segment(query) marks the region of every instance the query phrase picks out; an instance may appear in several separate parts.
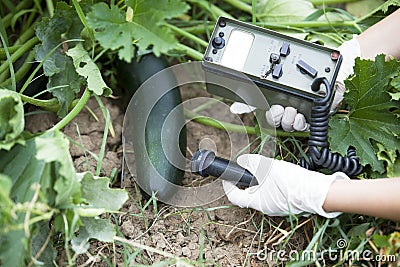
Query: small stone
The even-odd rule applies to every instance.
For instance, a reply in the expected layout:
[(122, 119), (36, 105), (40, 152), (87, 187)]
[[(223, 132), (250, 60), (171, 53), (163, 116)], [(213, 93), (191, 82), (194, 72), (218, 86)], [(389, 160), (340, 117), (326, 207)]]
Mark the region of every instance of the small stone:
[(191, 255), (191, 251), (188, 247), (184, 247), (183, 246), (182, 251), (183, 256), (188, 257), (192, 256)]

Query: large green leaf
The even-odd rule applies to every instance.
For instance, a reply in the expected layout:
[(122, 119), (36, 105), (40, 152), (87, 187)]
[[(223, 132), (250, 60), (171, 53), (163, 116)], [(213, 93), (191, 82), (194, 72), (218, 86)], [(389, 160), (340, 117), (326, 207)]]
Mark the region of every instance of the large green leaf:
[(0, 89), (0, 149), (10, 149), (17, 141), (22, 142), (18, 138), (23, 130), (24, 128), (24, 113), (22, 103), (20, 98), (18, 94), (10, 90)]
[(88, 208), (100, 208), (110, 212), (117, 211), (121, 208), (123, 204), (128, 198), (127, 191), (120, 189), (111, 189), (109, 186), (109, 179), (104, 177), (96, 177), (92, 174), (88, 172), (83, 177), (81, 182), (82, 188), (82, 197), (84, 198)]
[(257, 2), (257, 9), (256, 7), (257, 16), (261, 21), (268, 22), (274, 22), (279, 23), (283, 21), (288, 22), (301, 21), (317, 10), (312, 5), (309, 1), (301, 0), (262, 0)]
[(48, 242), (46, 245), (46, 240), (51, 233), (50, 229), (50, 225), (47, 221), (43, 221), (38, 224), (35, 230), (35, 234), (32, 240), (32, 245), (31, 249), (32, 251), (32, 255), (36, 255), (39, 253), (41, 253), (39, 258), (36, 261), (37, 265), (48, 266), (52, 266), (53, 262), (56, 257), (57, 253), (56, 249), (53, 246), (52, 242)]
[(397, 155), (400, 154), (395, 152), (397, 151), (391, 150), (387, 150), (379, 143), (377, 143), (377, 148), (378, 150), (377, 155), (378, 159), (384, 161), (385, 163), (386, 171), (386, 175), (389, 177), (400, 177), (400, 157)]
[[(68, 141), (63, 134), (57, 131), (52, 131), (26, 141), (26, 145), (16, 145), (9, 151), (0, 150), (0, 174), (7, 175), (12, 182), (12, 186), (9, 192), (9, 196), (15, 203), (20, 205), (31, 201), (34, 197), (36, 188), (40, 185), (40, 192), (35, 203), (42, 203), (44, 211), (47, 205), (60, 209), (74, 205), (75, 200), (79, 198), (80, 190), (80, 186), (79, 181), (76, 175), (71, 157), (69, 153), (69, 145)], [(17, 213), (14, 212), (7, 215), (13, 216), (14, 220), (3, 226), (0, 237), (0, 258), (5, 266), (24, 266), (23, 262), (30, 256), (30, 242), (33, 240), (28, 238), (25, 233), (25, 230), (20, 228), (20, 224), (24, 224), (25, 212), (21, 211)]]
[(115, 229), (108, 220), (103, 219), (87, 218), (87, 216), (94, 216), (105, 211), (118, 211), (129, 197), (126, 191), (121, 189), (111, 189), (109, 186), (109, 179), (102, 177), (95, 177), (90, 173), (88, 172), (83, 175), (81, 182), (82, 186), (82, 197), (87, 205), (82, 205), (78, 212), (83, 217), (82, 220), (83, 225), (79, 229), (79, 235), (72, 240), (73, 249), (78, 253), (84, 253), (88, 248), (88, 241), (93, 238), (105, 242), (112, 242), (115, 235)]
[(72, 160), (69, 151), (69, 143), (63, 134), (57, 131), (51, 131), (26, 141), (25, 146), (17, 145), (8, 152), (0, 151), (0, 173), (7, 175), (13, 180), (13, 186), (11, 192), (11, 196), (15, 202), (23, 202), (32, 200), (34, 192), (31, 186), (36, 183), (41, 185), (41, 190), (47, 193), (40, 197), (46, 198), (47, 202), (56, 207), (61, 208), (72, 204), (73, 196), (79, 193), (80, 184), (76, 176)]
[(93, 218), (81, 218), (84, 225), (79, 228), (79, 235), (72, 239), (71, 243), (74, 251), (79, 254), (85, 253), (89, 247), (88, 241), (93, 238), (104, 242), (112, 242), (116, 234), (116, 232), (113, 226), (109, 221), (105, 219)]
[(70, 6), (63, 2), (58, 2), (53, 17), (49, 18), (43, 18), (41, 22), (37, 24), (35, 31), (37, 36), (42, 43), (35, 47), (36, 61), (44, 61), (43, 67), (45, 75), (49, 77), (49, 82), (47, 86), (58, 100), (61, 106), (58, 115), (65, 116), (71, 103), (75, 98), (75, 94), (79, 92), (80, 88), (81, 80), (79, 76), (75, 71), (71, 58), (66, 56), (65, 53), (69, 46), (73, 46), (73, 42), (66, 42), (66, 41), (79, 38), (82, 30), (83, 26), (73, 7)]
[(347, 90), (344, 97), (345, 101), (349, 104), (350, 108), (349, 114), (344, 116), (334, 116), (330, 121), (329, 137), (331, 149), (345, 155), (348, 147), (352, 146), (356, 148), (360, 161), (363, 165), (370, 164), (373, 170), (382, 173), (385, 171), (383, 161), (379, 160), (371, 141), (374, 140), (382, 145), (385, 150), (390, 150), (395, 151), (400, 149), (400, 119), (393, 114), (392, 109), (400, 109), (400, 103), (392, 100), (388, 92), (391, 80), (399, 74), (400, 63), (395, 60), (385, 61), (385, 55), (378, 55), (374, 61), (356, 59), (354, 71), (355, 75), (345, 82)]
[(107, 86), (102, 77), (100, 71), (97, 66), (92, 60), (85, 49), (83, 48), (82, 44), (77, 44), (76, 46), (68, 51), (67, 54), (69, 56), (73, 59), (73, 63), (77, 73), (82, 77), (86, 78), (88, 88), (93, 92), (98, 95), (107, 95), (107, 96), (111, 94), (111, 89)]
[(118, 51), (119, 58), (128, 62), (132, 59), (134, 51), (133, 42), (141, 50), (146, 50), (151, 46), (154, 53), (159, 56), (162, 53), (166, 53), (172, 49), (176, 48), (177, 41), (168, 28), (163, 26), (164, 20), (179, 16), (188, 10), (188, 5), (179, 0), (161, 0), (156, 2), (148, 1), (141, 1), (129, 0), (125, 2), (128, 7), (126, 12), (121, 10), (115, 5), (108, 6), (106, 3), (100, 3), (93, 5), (91, 11), (87, 16), (88, 25), (94, 30), (95, 37), (104, 48)]

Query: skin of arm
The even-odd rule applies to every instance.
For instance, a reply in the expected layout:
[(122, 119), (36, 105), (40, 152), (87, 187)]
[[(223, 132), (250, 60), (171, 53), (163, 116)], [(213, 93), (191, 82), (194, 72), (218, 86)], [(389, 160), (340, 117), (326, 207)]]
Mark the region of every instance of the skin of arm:
[(397, 59), (400, 59), (400, 26), (400, 8), (389, 16), (370, 27), (358, 36), (357, 39), (360, 45), (361, 53), (361, 57), (365, 59), (374, 59), (376, 55), (380, 54), (384, 54), (392, 56)]
[(400, 178), (383, 178), (379, 179), (359, 180), (338, 180), (333, 182), (328, 192), (327, 196), (323, 205), (323, 209), (328, 212), (337, 211), (360, 214), (400, 221), (400, 204), (399, 200), (400, 184)]
[[(400, 191), (400, 178), (383, 178), (379, 179), (359, 180), (337, 180), (331, 185), (322, 208), (326, 211), (337, 211), (353, 213), (374, 216), (393, 220), (400, 221), (400, 202), (398, 198)], [(361, 57), (365, 59), (374, 59), (375, 56), (382, 53), (400, 60), (400, 8), (387, 17), (369, 28), (358, 36), (357, 39), (360, 45)]]

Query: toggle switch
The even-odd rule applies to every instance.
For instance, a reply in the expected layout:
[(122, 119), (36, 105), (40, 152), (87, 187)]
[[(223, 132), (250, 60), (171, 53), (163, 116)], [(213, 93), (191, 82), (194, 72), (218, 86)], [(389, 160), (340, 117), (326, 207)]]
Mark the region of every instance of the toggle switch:
[(282, 72), (282, 70), (283, 64), (276, 64), (274, 67), (272, 74), (273, 78), (276, 78), (277, 79), (281, 77), (282, 75), (283, 70)]
[(280, 59), (281, 59), (279, 54), (273, 53), (271, 53), (270, 57), (270, 61), (272, 64), (276, 64), (280, 63)]
[(281, 47), (280, 50), (280, 55), (284, 57), (287, 57), (285, 56), (289, 55), (290, 51), (290, 44), (286, 42), (283, 42)]
[(213, 47), (217, 49), (220, 49), (224, 47), (225, 45), (225, 40), (223, 38), (219, 37), (215, 37), (212, 42)]
[(317, 75), (318, 71), (311, 66), (307, 63), (301, 59), (297, 62), (296, 66), (297, 66), (300, 70), (301, 71), (307, 74), (313, 78), (315, 78)]

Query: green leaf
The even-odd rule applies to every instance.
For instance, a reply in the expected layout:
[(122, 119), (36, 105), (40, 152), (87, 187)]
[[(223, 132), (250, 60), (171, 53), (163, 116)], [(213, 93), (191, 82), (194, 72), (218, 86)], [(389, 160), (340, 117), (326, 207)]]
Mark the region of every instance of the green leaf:
[[(65, 64), (63, 72), (57, 73), (50, 77), (47, 86), (48, 90), (51, 90), (51, 92), (58, 100), (60, 104), (60, 108), (57, 114), (63, 118), (68, 112), (71, 102), (76, 98), (76, 94), (80, 91), (80, 87), (82, 83), (83, 78), (78, 75), (76, 71), (71, 58), (67, 58), (65, 61)], [(58, 89), (51, 89), (56, 88)]]
[(301, 0), (264, 0), (260, 1), (257, 1), (256, 12), (259, 19), (264, 22), (274, 22), (279, 23), (283, 21), (288, 22), (302, 21), (317, 10), (313, 6), (309, 1)]
[(0, 173), (7, 175), (13, 180), (13, 186), (11, 192), (11, 196), (15, 202), (23, 203), (32, 199), (34, 192), (31, 187), (34, 184), (41, 184), (41, 192), (46, 192), (39, 197), (43, 202), (51, 204), (58, 208), (69, 206), (73, 203), (73, 198), (79, 194), (80, 185), (76, 176), (72, 160), (69, 151), (69, 145), (68, 141), (63, 134), (57, 131), (52, 131), (26, 141), (25, 146), (19, 145), (14, 146), (9, 152), (0, 151)]
[[(49, 18), (44, 17), (41, 22), (37, 24), (35, 31), (36, 35), (42, 43), (35, 47), (36, 60), (41, 61), (56, 47), (66, 40), (76, 39), (80, 38), (80, 32), (82, 31), (83, 27), (76, 13), (74, 8), (63, 2), (58, 2), (53, 17)], [(51, 76), (56, 73), (62, 72), (65, 67), (65, 55), (64, 53), (65, 47), (61, 47), (50, 55), (45, 61), (43, 65), (44, 72), (46, 76)], [(67, 46), (71, 44), (66, 43), (63, 45)]]
[(5, 225), (13, 221), (12, 211), (11, 211), (13, 204), (14, 204), (10, 198), (10, 194), (12, 186), (12, 182), (10, 178), (6, 175), (0, 174), (0, 204), (1, 202), (0, 209), (0, 225)]
[(398, 75), (400, 63), (395, 60), (385, 61), (385, 55), (378, 55), (374, 61), (356, 59), (354, 71), (355, 75), (349, 80), (344, 81), (348, 91), (344, 95), (345, 101), (349, 104), (350, 108), (349, 114), (343, 117), (335, 116), (329, 121), (329, 136), (330, 146), (332, 150), (345, 155), (349, 145), (356, 148), (361, 164), (365, 165), (370, 164), (373, 170), (382, 173), (385, 171), (383, 162), (377, 158), (376, 151), (371, 143), (371, 139), (382, 144), (385, 149), (392, 150), (398, 150), (400, 147), (400, 141), (398, 137), (400, 133), (400, 121), (390, 110), (400, 108), (400, 103), (396, 101), (392, 101), (388, 91), (391, 79)]
[(346, 4), (346, 10), (350, 13), (356, 17), (360, 17), (366, 15), (381, 5), (385, 1), (381, 0), (360, 0), (362, 1), (358, 1), (347, 3)]
[[(32, 185), (40, 185), (40, 190), (36, 203), (41, 204), (44, 208), (48, 205), (59, 209), (74, 205), (74, 200), (79, 199), (80, 190), (80, 185), (74, 169), (73, 163), (70, 155), (68, 141), (63, 134), (57, 131), (51, 131), (27, 140), (25, 145), (16, 145), (9, 151), (0, 151), (0, 172), (2, 176), (7, 175), (13, 183), (10, 191), (9, 189), (9, 196), (15, 203), (20, 205), (32, 201), (35, 192)], [(13, 230), (18, 226), (24, 224), (25, 212), (21, 211), (17, 213), (8, 215), (15, 217), (13, 221), (1, 226), (3, 231), (0, 236), (0, 257), (4, 266), (27, 266), (23, 263), (30, 255), (31, 241), (35, 239), (35, 234), (31, 234), (31, 239), (26, 238), (24, 229)]]
[(395, 92), (390, 92), (390, 94), (392, 98), (392, 100), (396, 100), (396, 101), (400, 100), (400, 75), (392, 79), (391, 86), (393, 86)]
[[(83, 26), (73, 7), (70, 6), (63, 2), (58, 2), (55, 11), (54, 16), (50, 18), (43, 18), (41, 22), (36, 26), (35, 31), (37, 36), (42, 43), (35, 47), (36, 60), (41, 61), (45, 60), (43, 65), (43, 69), (46, 76), (49, 76), (49, 81), (47, 87), (58, 100), (61, 106), (58, 115), (65, 116), (71, 103), (75, 98), (75, 94), (79, 92), (81, 83), (81, 79), (75, 71), (71, 58), (67, 57), (65, 53), (69, 46), (73, 46), (74, 42), (65, 42), (72, 39), (79, 39)], [(61, 88), (51, 89), (58, 86), (65, 86)], [(57, 47), (60, 49), (52, 50)]]
[(370, 228), (370, 223), (362, 223), (364, 224), (357, 225), (351, 228), (348, 233), (348, 236), (351, 237), (365, 236), (366, 235), (366, 231)]
[(120, 59), (130, 62), (133, 56), (134, 50), (133, 42), (142, 51), (146, 50), (152, 47), (154, 54), (158, 56), (162, 53), (166, 53), (176, 47), (177, 41), (169, 28), (163, 26), (165, 19), (170, 19), (185, 13), (189, 9), (188, 5), (179, 0), (158, 0), (156, 5), (151, 1), (139, 1), (129, 0), (125, 2), (128, 7), (126, 12), (120, 10), (117, 6), (113, 5), (109, 6), (105, 3), (100, 3), (93, 5), (91, 11), (87, 16), (88, 25), (94, 30), (95, 37), (104, 48), (114, 50), (118, 50), (118, 55)]
[(94, 177), (92, 173), (88, 172), (84, 174), (81, 182), (82, 186), (82, 196), (87, 204), (87, 208), (99, 208), (104, 209), (107, 211), (118, 211), (129, 197), (126, 191), (122, 189), (111, 189), (109, 186), (109, 179), (104, 177)]
[(400, 1), (398, 0), (388, 0), (374, 10), (372, 12), (361, 18), (361, 21), (357, 22), (357, 24), (362, 28), (360, 29), (364, 30), (368, 28), (387, 16), (387, 15), (396, 10), (397, 10), (400, 5)]
[(29, 240), (25, 236), (23, 230), (15, 230), (5, 233), (7, 234), (0, 235), (0, 260), (3, 266), (12, 266), (21, 267), (26, 266), (26, 261), (28, 257), (29, 247)]
[(397, 155), (400, 153), (396, 153), (396, 151), (391, 149), (385, 148), (382, 144), (378, 143), (377, 144), (377, 151), (378, 149), (377, 155), (378, 159), (386, 163), (385, 165), (386, 169), (386, 173), (388, 177), (400, 177), (400, 157)]
[(18, 138), (22, 132), (24, 128), (24, 112), (22, 102), (18, 94), (10, 90), (0, 89), (0, 150), (2, 149), (9, 150), (16, 142), (21, 144), (22, 140)]
[(79, 254), (85, 253), (89, 247), (88, 241), (91, 239), (96, 239), (100, 241), (107, 242), (112, 242), (116, 234), (115, 230), (111, 223), (107, 219), (85, 218), (81, 218), (84, 225), (79, 228), (79, 233), (76, 237), (72, 239), (71, 243), (74, 251)]
[(87, 82), (89, 90), (93, 92), (98, 95), (104, 95), (108, 96), (112, 93), (111, 89), (107, 86), (102, 77), (100, 71), (97, 66), (92, 60), (85, 49), (83, 47), (80, 43), (73, 48), (68, 51), (67, 54), (69, 56), (73, 59), (73, 63), (77, 73), (81, 76), (85, 78)]
[(46, 221), (42, 222), (40, 222), (36, 230), (34, 238), (32, 240), (32, 255), (35, 255), (34, 256), (38, 254), (41, 249), (42, 251), (40, 256), (36, 262), (36, 265), (41, 266), (39, 265), (46, 266), (52, 266), (53, 262), (56, 258), (57, 252), (55, 248), (53, 246), (51, 242), (48, 243), (44, 249), (43, 248), (46, 242), (46, 240), (51, 232), (49, 227), (49, 223)]
[(373, 237), (374, 244), (379, 248), (389, 247), (390, 245), (389, 241), (389, 236), (383, 235), (374, 234)]

